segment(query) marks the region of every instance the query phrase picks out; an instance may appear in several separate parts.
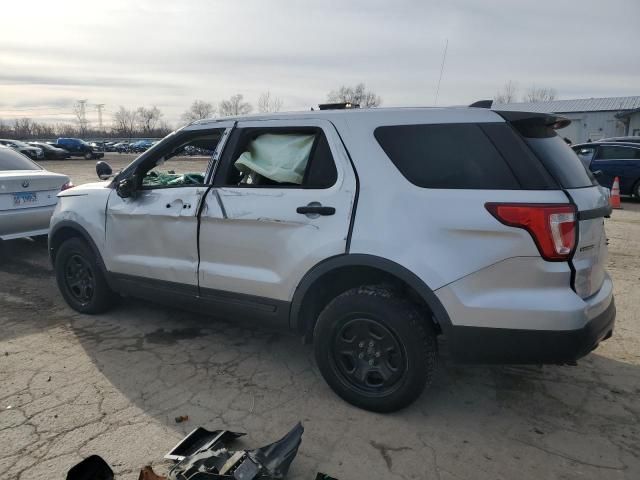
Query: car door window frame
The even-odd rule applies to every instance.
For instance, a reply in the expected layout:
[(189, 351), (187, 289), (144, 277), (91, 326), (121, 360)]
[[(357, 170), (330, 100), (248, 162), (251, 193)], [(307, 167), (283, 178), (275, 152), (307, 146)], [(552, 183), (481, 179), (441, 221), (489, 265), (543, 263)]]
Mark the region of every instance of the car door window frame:
[[(258, 188), (277, 189), (299, 189), (325, 190), (333, 187), (340, 182), (342, 177), (340, 165), (336, 159), (338, 153), (332, 145), (330, 134), (327, 130), (326, 126), (317, 121), (304, 120), (300, 121), (276, 120), (252, 120), (242, 121), (237, 124), (231, 133), (230, 137), (220, 159), (217, 163), (219, 167), (214, 174), (213, 187), (242, 188), (254, 189)], [(260, 135), (269, 133), (294, 134), (318, 134), (323, 135), (328, 145), (331, 157), (336, 173), (335, 180), (332, 185), (322, 186), (317, 186), (301, 184), (236, 184), (227, 182), (235, 162), (247, 146), (245, 135), (248, 131), (254, 131)], [(315, 139), (306, 165), (303, 183), (307, 178), (320, 138)]]
[[(212, 186), (210, 182), (213, 175), (213, 171), (217, 164), (216, 160), (224, 149), (225, 144), (234, 126), (207, 126), (207, 128), (191, 129), (176, 132), (174, 137), (169, 141), (158, 144), (158, 149), (152, 148), (148, 150), (149, 154), (133, 167), (132, 174), (138, 175), (137, 184), (140, 191), (189, 187), (207, 187)], [(159, 166), (157, 163), (160, 158), (170, 152), (174, 148), (184, 142), (202, 136), (211, 135), (220, 130), (222, 131), (220, 139), (216, 145), (212, 154), (206, 162), (203, 183), (193, 184), (165, 185), (143, 185), (144, 176), (153, 169)], [(153, 165), (149, 168), (145, 167), (150, 163)]]

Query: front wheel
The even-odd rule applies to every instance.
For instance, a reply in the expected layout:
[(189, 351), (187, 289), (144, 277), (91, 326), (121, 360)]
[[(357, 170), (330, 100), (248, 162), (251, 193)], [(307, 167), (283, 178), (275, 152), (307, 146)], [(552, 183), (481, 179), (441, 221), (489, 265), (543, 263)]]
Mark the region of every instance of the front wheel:
[(79, 312), (91, 314), (104, 312), (113, 305), (114, 295), (109, 287), (98, 263), (96, 255), (87, 243), (79, 238), (71, 238), (61, 245), (55, 257), (55, 270), (57, 283), (60, 291), (69, 306)]
[(340, 295), (330, 302), (320, 315), (314, 331), (314, 348), (317, 364), (324, 378), (333, 390), (347, 402), (364, 409), (379, 412), (392, 412), (407, 406), (417, 399), (431, 380), (436, 366), (437, 344), (434, 332), (409, 301), (382, 287), (367, 286), (353, 289)]

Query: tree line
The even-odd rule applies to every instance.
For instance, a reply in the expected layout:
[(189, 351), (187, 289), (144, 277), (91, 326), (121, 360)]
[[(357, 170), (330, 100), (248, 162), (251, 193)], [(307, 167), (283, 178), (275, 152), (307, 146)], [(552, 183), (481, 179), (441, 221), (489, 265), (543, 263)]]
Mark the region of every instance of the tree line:
[[(91, 127), (84, 114), (84, 106), (81, 101), (74, 106), (73, 112), (77, 120), (72, 123), (54, 123), (38, 122), (28, 118), (22, 118), (7, 122), (0, 119), (0, 138), (33, 139), (42, 139), (62, 137), (99, 138), (134, 138), (138, 137), (157, 138), (165, 136), (174, 129), (165, 119), (162, 111), (156, 106), (129, 108), (122, 106), (112, 114), (111, 125), (101, 128)], [(236, 94), (217, 103), (196, 99), (180, 117), (183, 123), (214, 117), (246, 115), (254, 111), (254, 106), (245, 100), (243, 94)], [(382, 105), (382, 98), (374, 92), (367, 89), (363, 82), (353, 86), (344, 85), (328, 93), (326, 99), (332, 103), (347, 102), (359, 105), (363, 108), (373, 108)], [(497, 103), (508, 103), (517, 102), (519, 98), (526, 102), (555, 100), (557, 94), (555, 88), (531, 86), (520, 97), (518, 85), (510, 80), (496, 94), (493, 100)], [(283, 106), (283, 100), (267, 91), (259, 96), (256, 106), (257, 113), (279, 112)]]
[(557, 93), (555, 89), (550, 87), (541, 87), (533, 85), (527, 88), (522, 96), (519, 95), (519, 87), (517, 83), (510, 80), (498, 91), (494, 97), (494, 102), (499, 104), (514, 103), (519, 101), (526, 102), (536, 102), (551, 101), (557, 99)]

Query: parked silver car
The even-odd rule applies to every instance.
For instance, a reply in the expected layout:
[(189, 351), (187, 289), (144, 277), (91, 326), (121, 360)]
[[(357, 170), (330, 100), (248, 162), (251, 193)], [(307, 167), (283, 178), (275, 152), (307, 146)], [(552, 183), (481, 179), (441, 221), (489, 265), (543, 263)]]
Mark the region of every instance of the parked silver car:
[(22, 154), (8, 147), (0, 146), (0, 240), (5, 240), (42, 235), (47, 235), (51, 216), (57, 203), (57, 194), (72, 186), (69, 178), (65, 175), (49, 172)]
[[(498, 112), (479, 108), (330, 110), (198, 121), (169, 135), (109, 181), (78, 187), (62, 194), (53, 217), (49, 245), (60, 291), (70, 306), (83, 313), (97, 313), (112, 307), (114, 294), (134, 295), (232, 318), (248, 318), (293, 329), (313, 344), (318, 368), (332, 389), (352, 404), (375, 411), (394, 411), (414, 401), (433, 377), (441, 335), (452, 359), (464, 362), (547, 363), (575, 362), (612, 334), (615, 316), (612, 283), (605, 270), (607, 251), (603, 220), (611, 211), (605, 195), (554, 129), (566, 126), (570, 121), (551, 115), (522, 112)], [(187, 147), (215, 152), (208, 158), (186, 162), (180, 157)], [(110, 168), (102, 161), (97, 168), (101, 180), (110, 177)]]

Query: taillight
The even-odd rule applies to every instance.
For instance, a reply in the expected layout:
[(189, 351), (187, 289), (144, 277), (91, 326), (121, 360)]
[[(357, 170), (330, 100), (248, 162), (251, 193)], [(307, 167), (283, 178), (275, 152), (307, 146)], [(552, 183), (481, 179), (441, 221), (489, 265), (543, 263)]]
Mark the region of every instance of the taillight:
[(562, 204), (530, 204), (508, 203), (488, 203), (484, 206), (497, 220), (506, 225), (524, 229), (528, 231), (536, 244), (541, 255), (546, 261), (564, 261), (568, 260), (575, 247), (576, 241), (576, 211), (574, 205)]
[(73, 181), (69, 181), (62, 185), (61, 190), (62, 191), (69, 189), (75, 186), (74, 185), (72, 182)]

